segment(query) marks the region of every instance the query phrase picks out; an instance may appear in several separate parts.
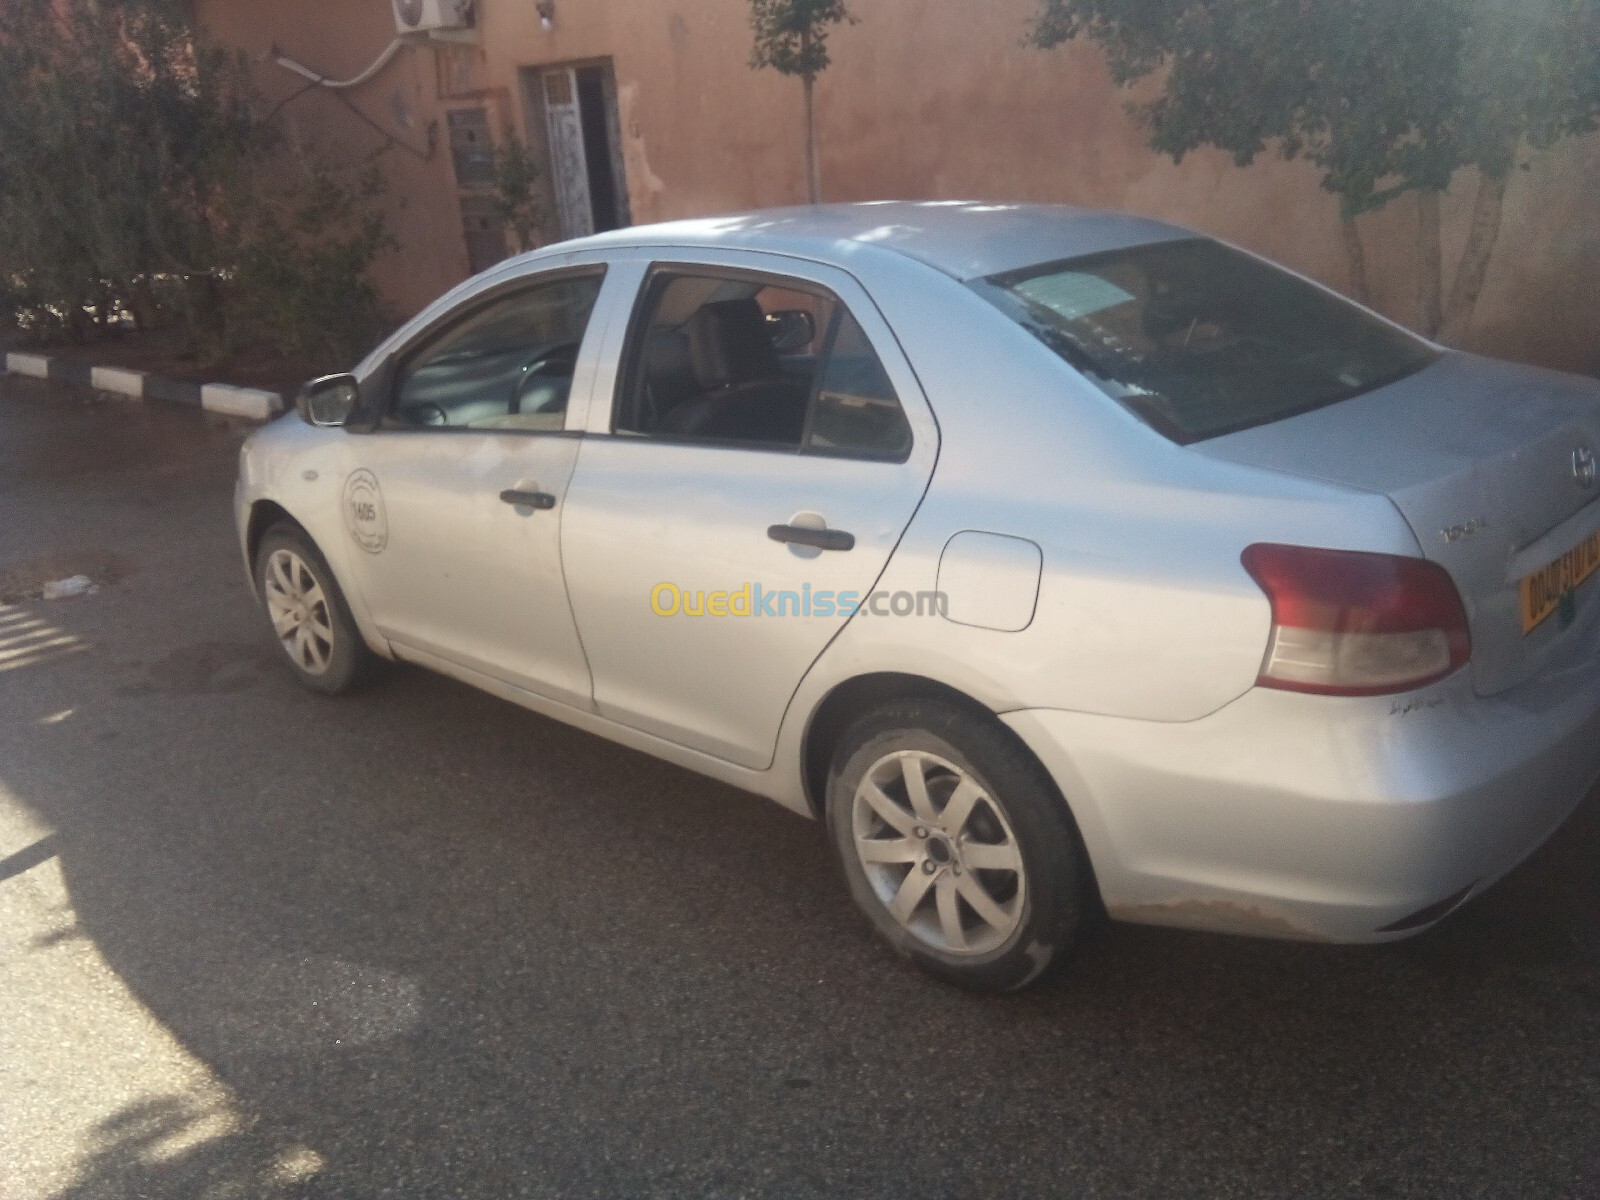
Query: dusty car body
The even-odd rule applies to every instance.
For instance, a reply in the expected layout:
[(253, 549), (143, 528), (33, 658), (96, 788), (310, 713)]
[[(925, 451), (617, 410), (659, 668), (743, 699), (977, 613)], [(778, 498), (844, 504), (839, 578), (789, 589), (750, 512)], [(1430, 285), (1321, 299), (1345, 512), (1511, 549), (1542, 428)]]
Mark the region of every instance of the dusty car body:
[[(816, 817), (856, 801), (832, 821), (856, 896), (895, 943), (957, 982), (1008, 989), (1032, 980), (1077, 924), (1029, 925), (1052, 898), (1022, 819), (994, 781), (1003, 758), (1034, 773), (1011, 786), (1049, 792), (1085, 895), (1116, 919), (1270, 936), (1375, 943), (1425, 929), (1503, 875), (1551, 834), (1600, 775), (1599, 388), (1594, 382), (1436, 348), (1288, 272), (1159, 221), (1066, 209), (970, 204), (867, 204), (758, 213), (626, 230), (526, 254), (462, 285), (396, 332), (346, 379), (325, 382), (245, 445), (235, 506), (241, 544), (292, 662), (303, 675), (338, 613), (275, 581), (260, 552), (268, 531), (299, 530), (288, 556), (330, 577), (365, 654), (415, 663)], [(931, 741), (883, 741), (880, 759), (851, 768), (844, 736), (870, 714), (918, 702), (952, 714)], [(561, 328), (523, 360), (475, 331), (533, 287), (545, 308), (507, 311)], [(986, 816), (977, 834), (936, 818), (975, 803)], [(742, 616), (736, 609), (788, 592), (807, 603)], [(499, 399), (465, 400), (467, 362)], [(777, 352), (751, 346), (759, 316)]]

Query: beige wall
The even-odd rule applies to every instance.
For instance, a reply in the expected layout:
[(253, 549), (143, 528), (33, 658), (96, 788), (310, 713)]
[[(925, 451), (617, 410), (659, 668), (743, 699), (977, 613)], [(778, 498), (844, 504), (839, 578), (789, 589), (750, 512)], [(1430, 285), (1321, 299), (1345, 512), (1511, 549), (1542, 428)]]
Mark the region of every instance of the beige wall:
[[(834, 34), (834, 64), (817, 89), (826, 198), (957, 198), (1056, 201), (1157, 215), (1240, 242), (1342, 288), (1347, 282), (1334, 205), (1307, 168), (1269, 160), (1242, 171), (1221, 155), (1197, 154), (1179, 166), (1149, 152), (1091, 45), (1041, 52), (1020, 44), (1036, 0), (853, 0), (859, 22)], [(801, 201), (804, 195), (800, 84), (771, 73), (749, 71), (748, 0), (556, 0), (556, 29), (542, 31), (532, 0), (479, 0), (479, 46), (462, 50), (408, 49), (380, 77), (344, 95), (393, 136), (425, 151), (435, 121), (437, 145), (430, 162), (396, 149), (387, 153), (402, 254), (382, 266), (379, 283), (388, 302), (411, 312), (467, 273), (443, 112), (456, 104), (488, 104), (493, 121), (524, 133), (518, 67), (610, 56), (615, 64), (629, 193), (635, 222)], [(1505, 226), (1471, 340), (1473, 348), (1576, 370), (1600, 365), (1600, 158), (1600, 138), (1589, 138), (1534, 157), (1512, 183)], [(197, 0), (201, 19), (220, 40), (259, 53), (272, 44), (329, 76), (352, 76), (375, 58), (394, 33), (388, 0)], [(1379, 307), (1404, 321), (1412, 317), (1413, 204), (1405, 198), (1362, 222)], [(310, 93), (284, 109), (294, 136), (305, 144), (365, 154), (384, 140), (327, 95)], [(1463, 178), (1447, 201), (1446, 265), (1464, 237), (1472, 180)], [(281, 98), (301, 85), (295, 75), (263, 66), (263, 90)]]

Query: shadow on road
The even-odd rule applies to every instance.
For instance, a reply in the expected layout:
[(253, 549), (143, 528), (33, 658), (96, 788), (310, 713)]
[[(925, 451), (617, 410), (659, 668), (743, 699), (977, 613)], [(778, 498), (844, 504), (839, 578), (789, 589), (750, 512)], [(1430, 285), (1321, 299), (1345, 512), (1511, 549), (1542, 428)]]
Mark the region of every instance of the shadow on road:
[[(105, 628), (74, 634), (99, 649), (29, 680), (27, 701), (46, 723), (9, 722), (0, 745), (4, 783), (59, 832), (3, 865), (20, 871), (49, 848), (63, 863), (78, 925), (154, 1014), (236, 1092), (255, 1125), (161, 1152), (197, 1114), (159, 1105), (125, 1113), (102, 1130), (69, 1196), (250, 1194), (525, 1194), (919, 1192), (897, 1164), (907, 1140), (921, 1144), (919, 1173), (935, 1192), (1068, 1189), (1200, 1194), (1234, 1180), (1270, 1180), (1299, 1194), (1494, 1192), (1488, 1181), (1519, 1178), (1520, 1195), (1567, 1194), (1596, 1171), (1596, 1064), (1600, 1059), (1600, 815), (1592, 801), (1533, 862), (1438, 931), (1395, 948), (1317, 948), (1118, 927), (1098, 935), (1063, 982), (1015, 1000), (977, 1000), (925, 981), (881, 950), (848, 907), (816, 830), (778, 809), (422, 673), (398, 670), (365, 698), (337, 702), (299, 694), (251, 631), (248, 598), (229, 595), (238, 633), (116, 666)], [(282, 1146), (311, 1148), (285, 1167)]]
[(219, 1114), (174, 1096), (128, 1106), (99, 1126), (94, 1144), (85, 1152), (78, 1177), (58, 1195), (63, 1200), (125, 1200), (129, 1197), (238, 1197), (253, 1200), (276, 1200), (305, 1194), (305, 1187), (321, 1167), (320, 1158), (304, 1147), (283, 1147), (271, 1137), (252, 1131), (219, 1130)]
[(161, 528), (129, 525), (116, 544), (138, 568), (96, 597), (16, 606), (86, 649), (0, 672), (0, 783), (56, 833), (0, 865), (0, 877), (51, 850), (63, 867), (76, 925), (137, 997), (238, 1099), (233, 1124), (176, 1098), (151, 1100), (102, 1125), (64, 1196), (967, 1195), (1574, 1196), (1600, 1189), (1600, 801), (1595, 796), (1537, 857), (1440, 928), (1412, 942), (1381, 948), (1314, 947), (1115, 926), (1096, 936), (1060, 982), (1014, 999), (977, 999), (930, 982), (883, 950), (851, 908), (817, 828), (772, 806), (421, 672), (397, 670), (364, 697), (333, 701), (300, 692), (283, 667), (243, 582), (225, 508), (226, 470), (207, 467), (193, 493), (161, 484)]

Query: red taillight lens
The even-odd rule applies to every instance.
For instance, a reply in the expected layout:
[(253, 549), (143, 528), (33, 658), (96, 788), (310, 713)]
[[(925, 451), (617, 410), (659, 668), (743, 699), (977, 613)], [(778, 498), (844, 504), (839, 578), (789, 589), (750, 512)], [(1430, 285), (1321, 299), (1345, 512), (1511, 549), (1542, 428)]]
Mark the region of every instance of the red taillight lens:
[(1452, 673), (1471, 659), (1471, 642), (1465, 609), (1452, 579), (1442, 567), (1421, 559), (1380, 554), (1258, 543), (1243, 551), (1242, 564), (1266, 593), (1272, 605), (1273, 630), (1259, 682), (1263, 686), (1319, 694), (1357, 696), (1396, 693), (1418, 688)]

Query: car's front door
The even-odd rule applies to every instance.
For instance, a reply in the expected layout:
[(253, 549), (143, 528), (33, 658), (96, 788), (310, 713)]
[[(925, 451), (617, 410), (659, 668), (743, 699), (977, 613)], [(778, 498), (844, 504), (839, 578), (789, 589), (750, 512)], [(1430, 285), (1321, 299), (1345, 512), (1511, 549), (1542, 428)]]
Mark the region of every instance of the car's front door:
[(852, 276), (829, 267), (754, 253), (660, 253), (624, 265), (645, 276), (625, 346), (609, 336), (605, 358), (622, 354), (609, 413), (598, 392), (567, 500), (561, 539), (569, 591), (590, 663), (597, 709), (611, 719), (748, 767), (769, 766), (785, 708), (804, 674), (873, 588), (925, 492), (936, 455), (937, 427), (882, 315)]
[(345, 521), (357, 546), (358, 583), (377, 628), (406, 656), (443, 659), (513, 685), (586, 708), (592, 706), (589, 673), (562, 580), (558, 528), (579, 445), (580, 432), (567, 427), (586, 407), (597, 340), (587, 332), (604, 276), (595, 268), (563, 270), (516, 281), (463, 304), (400, 354), (385, 413), (376, 431), (351, 439), (355, 467), (344, 485)]

